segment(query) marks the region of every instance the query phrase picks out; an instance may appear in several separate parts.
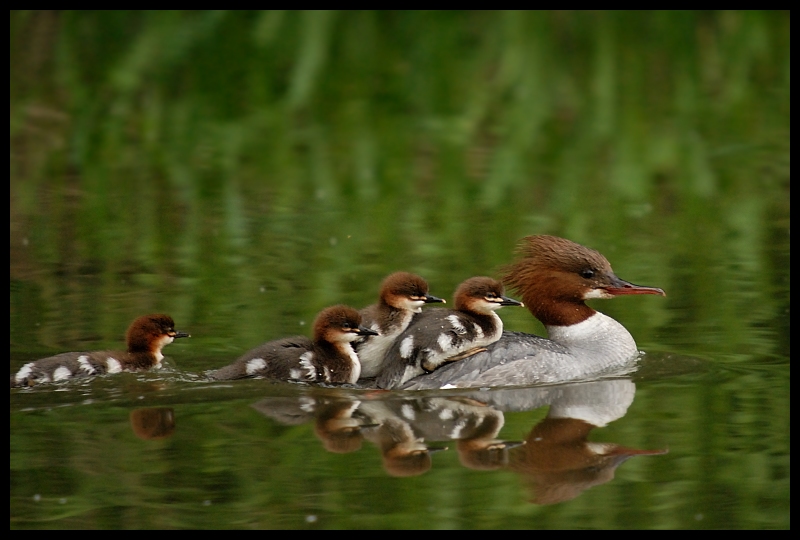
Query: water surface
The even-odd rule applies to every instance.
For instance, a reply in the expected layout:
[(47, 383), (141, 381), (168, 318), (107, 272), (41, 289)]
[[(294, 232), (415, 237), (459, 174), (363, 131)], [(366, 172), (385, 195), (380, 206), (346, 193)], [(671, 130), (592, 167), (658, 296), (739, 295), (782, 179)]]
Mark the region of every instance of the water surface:
[[(167, 346), (164, 370), (10, 391), (10, 526), (21, 528), (789, 528), (789, 15), (781, 12), (632, 13), (384, 12), (11, 12), (10, 373), (29, 360), (64, 351), (121, 347), (126, 327), (139, 314), (167, 311), (192, 338)], [(266, 340), (307, 333), (317, 311), (337, 302), (361, 307), (375, 301), (382, 277), (399, 269), (421, 274), (435, 295), (450, 299), (457, 284), (472, 275), (493, 275), (512, 259), (516, 241), (529, 234), (557, 234), (601, 251), (622, 279), (665, 289), (667, 297), (628, 297), (591, 304), (625, 324), (646, 354), (632, 377), (550, 387), (470, 392), (378, 393), (356, 388), (320, 388), (255, 380), (211, 384), (202, 375)], [(545, 334), (525, 309), (504, 308), (500, 313), (508, 329)]]

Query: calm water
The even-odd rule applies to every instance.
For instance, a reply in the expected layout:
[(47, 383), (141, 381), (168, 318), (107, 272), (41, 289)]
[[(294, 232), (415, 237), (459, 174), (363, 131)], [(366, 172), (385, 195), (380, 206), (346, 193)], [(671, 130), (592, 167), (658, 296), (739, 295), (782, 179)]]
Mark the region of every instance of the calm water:
[[(29, 360), (64, 351), (121, 347), (126, 326), (138, 315), (162, 310), (193, 336), (168, 346), (164, 370), (16, 390), (10, 393), (10, 528), (789, 528), (789, 13), (419, 13), (257, 12), (86, 13), (11, 12), (10, 373)], [(527, 234), (558, 234), (602, 251), (623, 280), (664, 288), (668, 297), (633, 297), (592, 303), (627, 326), (646, 355), (632, 377), (537, 388), (407, 393), (269, 383), (263, 380), (211, 383), (202, 376), (263, 341), (307, 332), (315, 314), (328, 304), (372, 304), (383, 276), (401, 268), (425, 276), (433, 294), (450, 299), (455, 285), (471, 275), (492, 275), (512, 259), (515, 243)], [(501, 310), (506, 328), (542, 334), (544, 329), (523, 309)]]

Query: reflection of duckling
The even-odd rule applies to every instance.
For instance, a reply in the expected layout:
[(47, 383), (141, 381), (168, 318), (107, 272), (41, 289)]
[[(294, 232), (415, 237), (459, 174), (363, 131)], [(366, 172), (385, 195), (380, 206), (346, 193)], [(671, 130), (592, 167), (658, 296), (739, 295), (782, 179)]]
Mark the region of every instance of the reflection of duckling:
[(344, 396), (327, 397), (307, 395), (295, 397), (276, 397), (266, 398), (252, 405), (254, 409), (266, 416), (286, 425), (297, 425), (314, 420), (314, 432), (329, 452), (346, 453), (356, 451), (361, 447), (363, 439), (362, 429), (375, 427), (376, 424), (366, 423), (361, 415), (356, 414), (361, 401)]
[(457, 441), (457, 450), (460, 462), (466, 467), (475, 470), (483, 470), (487, 471), (500, 469), (508, 465), (509, 459), (509, 450), (525, 444), (525, 441), (505, 441), (494, 439), (465, 439)]
[(174, 433), (175, 427), (174, 410), (171, 408), (144, 408), (132, 410), (130, 414), (130, 422), (134, 433), (138, 437), (144, 440), (156, 440), (168, 438)]
[(424, 439), (416, 436), (408, 424), (398, 419), (388, 419), (374, 431), (375, 437), (369, 437), (381, 450), (384, 468), (390, 475), (397, 477), (403, 477), (420, 475), (428, 471), (432, 465), (431, 455), (437, 451), (446, 450), (448, 447), (429, 447), (425, 444)]
[(668, 450), (641, 450), (628, 448), (612, 443), (595, 443), (587, 441), (587, 436), (596, 426), (585, 421), (571, 418), (547, 418), (533, 428), (526, 440), (527, 444), (511, 453), (510, 469), (521, 474), (534, 494), (532, 501), (537, 504), (552, 504), (573, 499), (588, 488), (610, 481), (614, 476), (615, 469), (633, 455), (654, 455), (665, 454)]
[(505, 423), (503, 413), (487, 407), (483, 407), (492, 412), (483, 414), (480, 422), (475, 425), (473, 430), (462, 432), (462, 438), (458, 439), (456, 446), (460, 461), (464, 466), (476, 470), (495, 470), (508, 465), (509, 450), (525, 444), (525, 441), (504, 441), (496, 438)]
[(466, 467), (478, 470), (491, 470), (500, 468), (507, 464), (509, 450), (524, 443), (517, 441), (504, 441), (496, 438), (504, 424), (504, 416), (502, 412), (474, 399), (461, 396), (452, 398), (439, 398), (405, 399), (401, 401), (391, 401), (390, 405), (405, 419), (412, 425), (415, 431), (427, 440), (455, 440), (460, 461)]
[(420, 475), (428, 471), (432, 465), (431, 455), (437, 451), (446, 450), (446, 447), (430, 447), (425, 443), (425, 439), (417, 434), (410, 424), (396, 414), (385, 402), (377, 400), (362, 403), (359, 412), (378, 427), (363, 430), (364, 437), (378, 446), (381, 452), (384, 468), (389, 475), (400, 477)]
[(251, 407), (268, 418), (271, 418), (284, 425), (299, 425), (312, 421), (316, 414), (317, 400), (311, 397), (306, 396), (288, 397), (276, 397), (278, 396), (264, 399), (251, 405)]
[(329, 403), (323, 403), (317, 409), (315, 420), (314, 432), (328, 451), (336, 453), (348, 453), (361, 449), (363, 439), (362, 428), (374, 427), (376, 424), (363, 424), (361, 419), (353, 416), (361, 402), (357, 400), (336, 400)]

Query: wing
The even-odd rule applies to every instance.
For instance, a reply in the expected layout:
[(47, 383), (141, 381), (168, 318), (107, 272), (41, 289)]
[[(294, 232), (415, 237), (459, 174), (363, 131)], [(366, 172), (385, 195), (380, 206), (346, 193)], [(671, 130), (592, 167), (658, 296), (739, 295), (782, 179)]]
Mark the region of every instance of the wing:
[[(544, 382), (536, 373), (544, 375), (553, 369), (543, 366), (540, 372), (530, 369), (529, 365), (522, 369), (518, 362), (535, 363), (542, 352), (547, 351), (554, 354), (547, 355), (549, 359), (562, 357), (565, 363), (571, 360), (565, 348), (540, 336), (515, 332), (504, 332), (500, 340), (486, 347), (486, 351), (476, 353), (468, 358), (445, 365), (432, 373), (422, 375), (407, 382), (402, 388), (407, 389), (437, 389), (447, 385), (453, 385), (461, 387), (482, 386), (503, 386)], [(513, 336), (513, 341), (503, 338)]]
[[(30, 386), (41, 383), (61, 381), (74, 378), (105, 374), (109, 371), (108, 358), (119, 357), (125, 353), (110, 351), (104, 352), (74, 352), (64, 353), (27, 363), (15, 374), (11, 376), (11, 387)], [(121, 365), (117, 362), (117, 366)]]
[(217, 380), (229, 380), (260, 376), (265, 376), (280, 379), (289, 379), (290, 369), (292, 361), (296, 362), (300, 355), (312, 345), (311, 340), (303, 336), (295, 336), (265, 343), (247, 352), (241, 356), (233, 363), (208, 374), (210, 378)]

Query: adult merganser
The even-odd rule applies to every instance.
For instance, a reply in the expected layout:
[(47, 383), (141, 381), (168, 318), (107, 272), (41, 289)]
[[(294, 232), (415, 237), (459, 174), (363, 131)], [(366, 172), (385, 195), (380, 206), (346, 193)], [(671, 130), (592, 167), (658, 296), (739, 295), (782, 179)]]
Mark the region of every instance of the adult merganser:
[(342, 305), (336, 305), (322, 310), (315, 319), (313, 326), (313, 341), (305, 336), (290, 337), (265, 343), (244, 354), (232, 364), (219, 369), (209, 374), (212, 379), (227, 380), (254, 377), (265, 377), (273, 379), (308, 382), (349, 383), (353, 384), (358, 380), (361, 370), (360, 360), (350, 344), (360, 336), (376, 335), (377, 332), (361, 326), (361, 316), (355, 309)]
[(176, 331), (172, 317), (164, 314), (152, 314), (137, 318), (131, 324), (126, 332), (127, 351), (67, 352), (25, 364), (16, 374), (10, 377), (11, 387), (30, 386), (40, 383), (63, 381), (75, 377), (81, 377), (126, 371), (144, 371), (154, 367), (160, 367), (163, 357), (162, 348), (177, 338), (190, 337), (187, 333)]
[(503, 296), (504, 288), (500, 282), (488, 277), (481, 276), (468, 279), (459, 285), (454, 294), (455, 309), (431, 309), (417, 315), (406, 330), (397, 338), (386, 356), (385, 367), (378, 377), (377, 383), (380, 388), (392, 389), (421, 374), (432, 372), (445, 363), (463, 359), (482, 351), (486, 351), (485, 347), (498, 340), (502, 336), (503, 322), (494, 311), (504, 306), (522, 306), (522, 302)]
[(415, 313), (420, 313), (425, 303), (446, 303), (443, 299), (428, 294), (428, 283), (418, 275), (405, 272), (397, 272), (388, 276), (381, 285), (379, 302), (360, 310), (363, 325), (378, 333), (378, 335), (362, 337), (353, 344), (361, 362), (361, 378), (376, 377), (382, 368), (386, 354), (392, 342), (407, 328)]
[(631, 368), (639, 354), (635, 341), (625, 327), (613, 319), (587, 306), (584, 300), (638, 294), (666, 295), (662, 289), (635, 285), (617, 278), (605, 257), (598, 252), (562, 238), (541, 235), (525, 237), (520, 244), (518, 260), (504, 269), (502, 281), (519, 292), (531, 313), (545, 325), (550, 339), (517, 332), (506, 332), (485, 351), (410, 381), (402, 387), (408, 389), (508, 386), (559, 382), (596, 377)]

